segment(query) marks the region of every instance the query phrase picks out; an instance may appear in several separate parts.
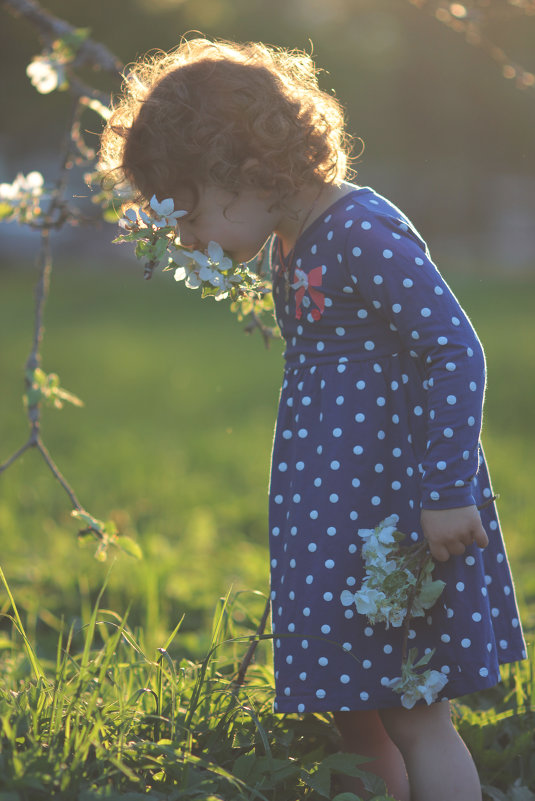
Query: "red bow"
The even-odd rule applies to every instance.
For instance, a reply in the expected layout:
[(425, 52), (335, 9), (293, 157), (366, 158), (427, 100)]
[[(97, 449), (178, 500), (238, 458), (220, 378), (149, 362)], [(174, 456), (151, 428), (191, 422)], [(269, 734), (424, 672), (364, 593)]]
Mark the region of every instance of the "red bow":
[(311, 315), (314, 320), (319, 320), (324, 311), (325, 303), (325, 298), (323, 293), (313, 287), (321, 287), (322, 283), (323, 267), (319, 266), (309, 271), (308, 275), (301, 271), (296, 269), (295, 273), (301, 273), (301, 277), (294, 274), (294, 278), (298, 277), (297, 286), (295, 294), (296, 308), (296, 318), (301, 320), (302, 314), (301, 304), (307, 290), (312, 301), (316, 304), (317, 308), (311, 310)]

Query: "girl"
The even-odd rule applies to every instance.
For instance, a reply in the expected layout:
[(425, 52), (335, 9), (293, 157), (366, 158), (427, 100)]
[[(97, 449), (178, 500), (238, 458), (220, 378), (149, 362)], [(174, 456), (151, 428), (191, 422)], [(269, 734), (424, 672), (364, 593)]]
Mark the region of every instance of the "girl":
[[(139, 200), (174, 198), (176, 208), (188, 211), (177, 223), (182, 244), (201, 249), (214, 239), (237, 261), (251, 260), (274, 233), (271, 255), (277, 320), (286, 342), (286, 364), (273, 450), (270, 495), (271, 588), (277, 712), (333, 712), (346, 749), (370, 757), (369, 769), (384, 778), (391, 794), (401, 801), (472, 801), (482, 798), (476, 768), (451, 722), (448, 700), (498, 683), (499, 665), (526, 657), (513, 587), (479, 437), (485, 380), (483, 351), (470, 323), (437, 270), (419, 233), (399, 209), (371, 189), (346, 182), (348, 146), (339, 102), (319, 89), (314, 65), (307, 55), (254, 45), (192, 39), (174, 51), (135, 66), (103, 135), (101, 165), (137, 189)], [(394, 513), (410, 542), (425, 538), (436, 561), (435, 577), (447, 583), (440, 600), (425, 618), (415, 619), (409, 638), (421, 653), (435, 650), (429, 666), (448, 676), (439, 702), (404, 708), (389, 682), (400, 673), (402, 629), (369, 626), (366, 618), (340, 603), (341, 591), (358, 587), (364, 575), (357, 529), (371, 528)]]

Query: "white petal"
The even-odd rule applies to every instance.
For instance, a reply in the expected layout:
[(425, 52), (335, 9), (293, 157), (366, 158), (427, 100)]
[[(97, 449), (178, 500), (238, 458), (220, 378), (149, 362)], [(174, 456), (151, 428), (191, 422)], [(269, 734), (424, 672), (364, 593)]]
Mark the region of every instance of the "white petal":
[(214, 263), (218, 264), (224, 256), (223, 248), (216, 242), (210, 241), (207, 248), (207, 253), (209, 257)]
[(212, 281), (212, 280), (216, 274), (214, 272), (209, 266), (204, 265), (200, 267), (198, 272), (199, 276), (202, 281)]
[(355, 598), (353, 593), (348, 590), (345, 590), (341, 592), (340, 600), (343, 606), (352, 606), (355, 602)]
[(175, 270), (174, 275), (174, 280), (177, 281), (181, 281), (185, 279), (187, 274), (186, 269), (185, 271), (184, 267), (180, 267)]
[(137, 218), (137, 214), (135, 209), (131, 207), (132, 208), (128, 208), (125, 212), (125, 217), (132, 222), (136, 222)]
[(198, 265), (207, 267), (209, 263), (208, 258), (205, 254), (195, 249), (192, 253), (192, 258)]
[(161, 203), (161, 215), (165, 217), (173, 213), (174, 209), (174, 202), (172, 198), (165, 198)]
[(153, 221), (151, 217), (142, 209), (139, 209), (139, 215), (142, 221), (148, 226), (152, 225)]
[(191, 272), (187, 278), (185, 283), (188, 288), (195, 289), (199, 288), (202, 282), (199, 277), (195, 272)]

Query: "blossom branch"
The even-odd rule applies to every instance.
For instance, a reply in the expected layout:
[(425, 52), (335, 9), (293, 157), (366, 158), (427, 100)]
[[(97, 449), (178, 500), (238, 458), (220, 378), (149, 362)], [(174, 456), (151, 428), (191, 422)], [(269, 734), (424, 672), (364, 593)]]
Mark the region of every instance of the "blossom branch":
[[(45, 10), (34, 0), (0, 0), (0, 4), (14, 15), (26, 18), (36, 27), (43, 40), (48, 44), (57, 39), (62, 39), (75, 33), (77, 29), (72, 25)], [(77, 67), (82, 65), (89, 66), (113, 73), (117, 73), (122, 68), (121, 61), (103, 44), (88, 38), (80, 46), (74, 64)]]

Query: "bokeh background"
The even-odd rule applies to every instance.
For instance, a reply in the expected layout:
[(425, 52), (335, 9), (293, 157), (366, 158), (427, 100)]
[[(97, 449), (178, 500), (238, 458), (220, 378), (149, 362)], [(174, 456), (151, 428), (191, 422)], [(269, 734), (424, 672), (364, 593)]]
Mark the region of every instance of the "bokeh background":
[[(87, 27), (126, 64), (153, 48), (169, 49), (188, 31), (237, 40), (255, 40), (312, 51), (322, 72), (321, 86), (336, 93), (346, 108), (349, 132), (366, 146), (356, 166), (358, 183), (371, 185), (401, 206), (423, 233), (438, 264), (475, 323), (487, 351), (489, 379), (484, 434), (525, 622), (531, 628), (535, 601), (532, 470), (535, 369), (535, 159), (533, 149), (535, 125), (535, 7), (529, 0), (476, 0), (464, 4), (401, 0), (163, 0), (46, 0), (46, 9), (79, 27)], [(266, 549), (268, 462), (282, 368), (280, 341), (265, 351), (259, 337), (245, 337), (228, 309), (175, 285), (168, 273), (147, 284), (130, 248), (111, 244), (115, 226), (103, 224), (53, 235), (55, 263), (43, 348), (44, 370), (59, 372), (63, 385), (85, 399), (85, 408), (43, 412), (43, 437), (88, 510), (98, 518), (113, 517), (122, 531), (136, 538), (146, 554), (142, 564), (120, 555), (112, 570), (105, 602), (121, 614), (132, 603), (131, 621), (143, 628), (148, 644), (157, 646), (185, 610), (186, 616), (179, 648), (199, 654), (208, 640), (207, 626), (215, 600), (231, 586), (243, 594), (242, 622), (260, 611), (267, 588), (268, 560)], [(0, 478), (0, 561), (34, 630), (44, 636), (57, 630), (62, 615), (84, 621), (106, 570), (93, 559), (93, 547), (79, 548), (66, 497), (34, 453), (28, 453)], [(0, 181), (12, 181), (18, 173), (38, 169), (52, 181), (59, 162), (59, 146), (70, 103), (67, 93), (37, 94), (25, 74), (26, 66), (42, 47), (31, 23), (8, 14), (0, 5), (0, 47), (2, 110), (0, 141)], [(38, 235), (12, 223), (0, 225), (0, 372), (2, 384), (0, 463), (26, 440), (26, 423), (21, 403), (23, 367), (30, 348)], [(87, 142), (96, 146), (100, 120), (89, 112), (83, 121)], [(93, 74), (87, 77), (105, 91), (119, 88), (110, 76)], [(72, 196), (88, 195), (80, 169), (72, 177)]]

